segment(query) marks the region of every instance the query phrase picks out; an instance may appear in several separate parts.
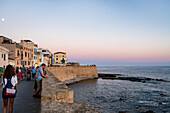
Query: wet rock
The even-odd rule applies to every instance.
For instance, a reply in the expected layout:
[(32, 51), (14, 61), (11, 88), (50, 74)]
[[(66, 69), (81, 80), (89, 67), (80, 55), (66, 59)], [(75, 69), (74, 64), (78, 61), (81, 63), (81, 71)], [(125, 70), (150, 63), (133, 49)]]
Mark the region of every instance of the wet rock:
[(121, 98), (118, 100), (122, 101), (125, 99)]
[(120, 76), (122, 74), (104, 74), (98, 73), (98, 76), (101, 78), (110, 78), (108, 77), (114, 78), (119, 75)]
[(159, 102), (160, 105), (167, 105), (169, 103), (167, 102)]
[(106, 79), (114, 79), (123, 80), (127, 80), (135, 82), (139, 82), (146, 83), (148, 81), (149, 82), (150, 80), (151, 83), (155, 83), (155, 81), (170, 82), (162, 79), (156, 79), (144, 77), (138, 77), (126, 76), (119, 74), (100, 74), (102, 73), (98, 74), (99, 78)]
[(146, 113), (156, 113), (154, 111), (150, 110), (148, 111), (144, 112)]
[(125, 111), (120, 111), (117, 113), (128, 113)]

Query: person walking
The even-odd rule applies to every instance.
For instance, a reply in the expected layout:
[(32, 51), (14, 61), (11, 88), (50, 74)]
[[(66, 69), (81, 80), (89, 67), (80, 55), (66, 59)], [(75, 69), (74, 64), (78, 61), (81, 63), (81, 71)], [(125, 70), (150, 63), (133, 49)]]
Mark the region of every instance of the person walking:
[(44, 71), (43, 71), (45, 68), (47, 66), (43, 63), (39, 68), (37, 73), (36, 84), (37, 82), (36, 86), (37, 84), (37, 89), (36, 89), (34, 97), (39, 97), (39, 95), (38, 95), (41, 90), (42, 86), (42, 79), (43, 77), (46, 78), (49, 76), (44, 75)]
[(26, 71), (27, 73), (25, 66), (24, 68), (24, 64), (21, 71), (22, 71), (22, 76), (25, 80), (26, 78)]
[(8, 65), (5, 70), (3, 77), (3, 88), (2, 92), (3, 104), (3, 113), (7, 113), (8, 103), (8, 99), (9, 101), (9, 113), (12, 113), (13, 111), (13, 106), (14, 100), (16, 96), (16, 87), (18, 82), (17, 81), (17, 76), (15, 74), (14, 67), (12, 65)]
[(19, 79), (22, 80), (22, 76), (21, 67), (18, 69), (19, 75)]
[(29, 67), (27, 71), (27, 80), (30, 81), (31, 79), (31, 67)]
[(32, 78), (34, 81), (36, 74), (36, 69), (33, 65), (31, 69), (32, 69)]

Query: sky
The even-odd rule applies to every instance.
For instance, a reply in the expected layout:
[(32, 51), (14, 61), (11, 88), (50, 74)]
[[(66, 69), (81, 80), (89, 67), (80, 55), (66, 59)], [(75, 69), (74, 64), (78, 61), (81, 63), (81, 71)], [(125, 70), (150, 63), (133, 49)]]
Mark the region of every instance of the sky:
[(170, 0), (0, 0), (0, 35), (2, 35), (10, 38), (17, 42), (22, 39), (29, 39), (38, 44), (40, 47), (49, 49), (53, 53), (59, 51), (67, 52), (68, 63), (70, 61), (76, 61), (85, 64), (108, 65), (170, 65)]

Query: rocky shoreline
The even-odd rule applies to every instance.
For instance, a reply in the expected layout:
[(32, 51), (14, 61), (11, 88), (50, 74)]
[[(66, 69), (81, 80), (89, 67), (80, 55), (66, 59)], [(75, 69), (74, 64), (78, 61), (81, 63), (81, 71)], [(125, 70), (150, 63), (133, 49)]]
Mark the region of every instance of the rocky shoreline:
[(99, 78), (106, 79), (121, 80), (126, 80), (136, 82), (140, 82), (144, 83), (149, 82), (159, 81), (166, 82), (170, 82), (170, 81), (165, 80), (161, 79), (157, 79), (145, 77), (138, 77), (128, 76), (120, 74), (110, 74), (98, 73)]

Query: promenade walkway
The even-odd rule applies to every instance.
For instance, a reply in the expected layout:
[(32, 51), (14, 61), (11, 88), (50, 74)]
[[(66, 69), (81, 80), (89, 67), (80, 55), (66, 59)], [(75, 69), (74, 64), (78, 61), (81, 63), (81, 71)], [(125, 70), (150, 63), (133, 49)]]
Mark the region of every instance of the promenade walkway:
[[(41, 99), (39, 98), (33, 98), (32, 95), (34, 91), (34, 81), (28, 81), (22, 80), (24, 81), (20, 81), (18, 85), (17, 90), (18, 91), (17, 96), (14, 102), (14, 109), (13, 113), (40, 113), (40, 107)], [(3, 105), (2, 94), (2, 90), (0, 90), (0, 113), (3, 113)]]

